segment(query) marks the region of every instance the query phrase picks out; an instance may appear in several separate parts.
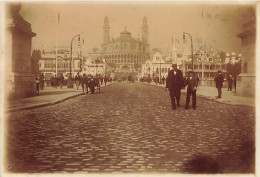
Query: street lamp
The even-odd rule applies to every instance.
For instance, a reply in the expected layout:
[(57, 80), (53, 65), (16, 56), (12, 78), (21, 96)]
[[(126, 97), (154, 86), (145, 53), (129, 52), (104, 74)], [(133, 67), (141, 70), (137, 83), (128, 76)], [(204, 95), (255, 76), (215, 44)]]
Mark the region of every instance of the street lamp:
[(194, 70), (193, 61), (193, 48), (192, 37), (189, 33), (183, 32), (183, 40), (185, 40), (185, 34), (187, 34), (191, 39), (191, 47), (192, 61), (192, 72)]
[(71, 50), (70, 65), (70, 73), (68, 82), (68, 86), (66, 87), (70, 88), (73, 88), (72, 77), (72, 44), (75, 37), (78, 37), (78, 41), (80, 41), (80, 35), (79, 34), (74, 36), (73, 37), (71, 41)]
[(159, 85), (161, 82), (161, 56), (160, 59), (160, 76)]

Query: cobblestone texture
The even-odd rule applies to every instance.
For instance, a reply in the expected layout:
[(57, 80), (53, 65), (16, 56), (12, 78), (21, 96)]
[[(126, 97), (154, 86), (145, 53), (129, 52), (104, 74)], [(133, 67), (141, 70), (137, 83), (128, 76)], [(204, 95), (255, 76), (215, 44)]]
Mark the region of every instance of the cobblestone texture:
[[(206, 168), (214, 169), (218, 173), (254, 173), (254, 155), (255, 123), (254, 108), (240, 106), (228, 105), (200, 98), (197, 99), (197, 109), (184, 110), (183, 106), (174, 111), (171, 110), (169, 93), (160, 88), (139, 83), (117, 83), (102, 89), (101, 94), (83, 95), (56, 105), (23, 111), (12, 112), (6, 120), (6, 129), (5, 136), (7, 140), (7, 160), (5, 167), (14, 172), (40, 173), (59, 172), (76, 172), (80, 171), (88, 173), (145, 173), (149, 172), (172, 173), (204, 173)], [(185, 96), (183, 94), (180, 102), (184, 104)], [(204, 171), (199, 168), (204, 165)]]

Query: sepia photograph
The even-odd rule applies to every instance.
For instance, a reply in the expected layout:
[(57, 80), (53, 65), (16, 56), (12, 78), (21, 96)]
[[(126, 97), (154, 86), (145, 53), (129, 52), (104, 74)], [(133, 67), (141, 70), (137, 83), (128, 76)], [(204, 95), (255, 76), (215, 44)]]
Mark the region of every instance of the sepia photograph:
[(161, 176), (166, 175), (197, 175), (208, 174), (231, 175), (235, 174), (256, 176), (256, 137), (257, 54), (256, 50), (257, 36), (257, 11), (259, 4), (255, 1), (212, 2), (142, 1), (44, 1), (1, 2), (1, 65), (2, 90), (1, 101), (3, 113), (1, 136), (1, 176), (46, 176), (131, 175)]

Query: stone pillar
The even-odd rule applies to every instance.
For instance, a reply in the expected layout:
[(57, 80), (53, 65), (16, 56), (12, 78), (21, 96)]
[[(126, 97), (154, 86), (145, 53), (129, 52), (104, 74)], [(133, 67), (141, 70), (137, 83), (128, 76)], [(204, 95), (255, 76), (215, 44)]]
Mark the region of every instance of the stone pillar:
[(31, 47), (32, 39), (36, 34), (32, 32), (31, 24), (26, 21), (20, 16), (19, 12), (21, 8), (21, 4), (7, 3), (6, 6), (6, 30), (5, 41), (6, 55), (5, 59), (6, 63), (5, 71), (6, 75), (6, 96), (9, 98), (18, 98), (31, 96), (35, 96), (35, 77), (32, 73), (31, 64)]
[(242, 96), (253, 97), (255, 96), (255, 87), (256, 67), (255, 49), (256, 35), (256, 23), (255, 19), (252, 19), (252, 20), (248, 22), (242, 26), (242, 32), (237, 35), (241, 40), (242, 51), (243, 59), (242, 58), (241, 74), (238, 75), (237, 80), (237, 94)]

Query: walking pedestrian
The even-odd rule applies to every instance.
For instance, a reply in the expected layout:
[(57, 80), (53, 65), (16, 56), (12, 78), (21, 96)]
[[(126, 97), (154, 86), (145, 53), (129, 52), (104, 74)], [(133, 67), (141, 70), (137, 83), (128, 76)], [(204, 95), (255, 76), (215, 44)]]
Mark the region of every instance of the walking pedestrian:
[(36, 80), (36, 95), (39, 95), (40, 85), (40, 79), (37, 75)]
[(57, 88), (58, 84), (58, 78), (56, 74), (55, 73), (54, 80), (54, 87)]
[(232, 91), (233, 79), (232, 75), (229, 75), (228, 80), (227, 78), (228, 82), (228, 91)]
[(163, 75), (162, 79), (162, 83), (164, 86), (165, 81), (165, 77)]
[(61, 73), (59, 78), (59, 82), (60, 88), (62, 88), (64, 83), (64, 77), (62, 73)]
[(194, 72), (193, 71), (189, 71), (188, 73), (188, 77), (186, 78), (187, 90), (186, 100), (185, 109), (189, 109), (190, 96), (192, 95), (192, 105), (193, 109), (196, 109), (196, 93), (198, 85), (198, 78), (196, 77)]
[(172, 110), (175, 110), (176, 108), (175, 98), (177, 101), (177, 106), (180, 106), (180, 95), (181, 89), (185, 86), (183, 76), (181, 70), (178, 70), (176, 64), (172, 64), (172, 68), (174, 68), (168, 72), (168, 76), (166, 80), (166, 91), (168, 87), (169, 92), (170, 90), (170, 95), (172, 106)]
[(108, 79), (105, 75), (104, 82), (106, 86)]
[(88, 80), (85, 73), (84, 75), (83, 73), (83, 77), (81, 79), (81, 83), (83, 94), (87, 94), (86, 93), (88, 94)]
[(78, 72), (74, 79), (75, 81), (77, 90), (78, 90), (81, 78), (80, 77), (79, 73)]
[(222, 92), (221, 87), (222, 89), (223, 85), (224, 79), (221, 71), (218, 71), (218, 72), (215, 78), (216, 87), (218, 91), (218, 98), (221, 98)]
[(54, 87), (54, 76), (52, 74), (51, 79), (51, 86)]
[(41, 73), (39, 80), (40, 78), (40, 87), (42, 91), (44, 87), (44, 73)]
[(94, 79), (92, 75), (89, 81), (89, 85), (91, 93), (92, 95), (93, 93), (94, 95), (96, 82), (95, 77)]

